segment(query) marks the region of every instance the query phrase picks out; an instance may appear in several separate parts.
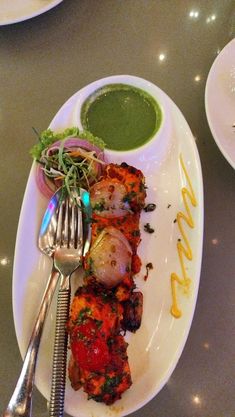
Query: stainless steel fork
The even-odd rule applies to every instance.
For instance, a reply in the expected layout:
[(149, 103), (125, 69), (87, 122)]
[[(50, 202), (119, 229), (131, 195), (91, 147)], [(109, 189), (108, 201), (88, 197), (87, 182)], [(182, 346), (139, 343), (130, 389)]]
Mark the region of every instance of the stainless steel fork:
[(56, 249), (54, 255), (54, 266), (61, 274), (57, 305), (56, 322), (55, 339), (53, 361), (52, 377), (51, 394), (49, 408), (49, 413), (50, 417), (62, 417), (64, 412), (64, 401), (66, 374), (67, 350), (67, 341), (68, 337), (66, 328), (66, 324), (68, 319), (70, 302), (70, 275), (81, 265), (82, 257), (84, 253), (83, 226), (83, 217), (81, 208), (81, 198), (75, 189), (71, 196), (64, 201), (61, 206), (58, 220), (58, 224), (56, 236)]

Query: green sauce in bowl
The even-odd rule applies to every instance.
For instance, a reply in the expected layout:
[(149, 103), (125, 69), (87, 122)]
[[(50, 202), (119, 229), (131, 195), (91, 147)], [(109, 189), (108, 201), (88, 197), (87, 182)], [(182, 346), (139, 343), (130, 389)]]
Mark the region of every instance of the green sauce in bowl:
[(147, 143), (155, 134), (159, 130), (162, 120), (162, 113), (159, 105), (148, 93), (138, 88), (124, 84), (109, 84), (97, 90), (86, 99), (81, 108), (81, 122), (84, 129), (89, 131), (95, 136), (99, 137), (104, 140), (108, 149), (122, 151), (136, 149)]

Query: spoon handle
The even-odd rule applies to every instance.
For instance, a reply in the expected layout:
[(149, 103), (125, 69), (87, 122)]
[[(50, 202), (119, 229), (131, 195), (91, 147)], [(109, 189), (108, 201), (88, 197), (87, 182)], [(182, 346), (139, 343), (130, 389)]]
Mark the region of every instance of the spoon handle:
[(34, 382), (36, 364), (40, 341), (46, 316), (58, 281), (59, 273), (53, 268), (48, 281), (40, 306), (38, 315), (36, 319), (28, 346), (19, 378), (12, 396), (6, 410), (3, 413), (3, 417), (30, 417), (32, 410), (32, 394)]

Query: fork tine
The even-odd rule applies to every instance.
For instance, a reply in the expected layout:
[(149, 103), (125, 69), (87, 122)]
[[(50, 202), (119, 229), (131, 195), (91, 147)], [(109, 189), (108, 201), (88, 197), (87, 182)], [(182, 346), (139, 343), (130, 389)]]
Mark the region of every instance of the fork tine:
[(75, 247), (81, 249), (83, 244), (83, 225), (82, 212), (80, 208), (78, 206), (77, 208), (77, 217), (76, 221), (77, 225), (76, 230)]
[(71, 208), (70, 225), (70, 236), (69, 247), (75, 247), (75, 243), (76, 229), (76, 206), (74, 202), (70, 199)]
[(64, 203), (63, 200), (59, 206), (58, 214), (57, 225), (55, 236), (55, 246), (59, 246), (61, 245), (62, 231), (63, 217)]
[(70, 224), (69, 220), (70, 216), (70, 209), (69, 198), (66, 198), (64, 205), (65, 205), (65, 210), (63, 227), (62, 232), (62, 246), (65, 247), (69, 247), (70, 230)]
[(58, 210), (58, 214), (57, 227), (55, 237), (55, 245), (60, 247), (69, 248), (77, 248), (81, 249), (83, 242), (83, 219), (82, 212), (79, 206), (81, 203), (80, 197), (74, 193), (72, 197), (68, 198), (61, 202)]
[(82, 250), (83, 240), (83, 217), (82, 210), (80, 207), (82, 203), (81, 200), (80, 196), (78, 195), (78, 191), (74, 188), (71, 195), (70, 200), (69, 200), (71, 208), (70, 225), (70, 231), (69, 248), (73, 248), (77, 249)]

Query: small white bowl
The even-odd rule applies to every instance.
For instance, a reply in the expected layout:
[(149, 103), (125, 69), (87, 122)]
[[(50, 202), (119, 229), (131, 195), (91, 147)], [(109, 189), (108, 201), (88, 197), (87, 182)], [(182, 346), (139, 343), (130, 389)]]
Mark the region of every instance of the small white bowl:
[(170, 115), (169, 102), (166, 95), (162, 90), (152, 83), (139, 77), (128, 75), (117, 75), (104, 78), (91, 83), (79, 91), (73, 113), (73, 125), (78, 127), (83, 131), (83, 127), (81, 121), (81, 109), (83, 104), (89, 96), (102, 87), (109, 84), (126, 84), (143, 90), (153, 97), (160, 107), (162, 114), (162, 119), (160, 127), (150, 140), (141, 146), (137, 148), (130, 150), (119, 151), (107, 149), (105, 151), (107, 162), (114, 159), (118, 164), (124, 161), (128, 163), (139, 160), (142, 162), (146, 161), (154, 161), (154, 163), (161, 163), (165, 158), (170, 148), (171, 138), (171, 120)]

